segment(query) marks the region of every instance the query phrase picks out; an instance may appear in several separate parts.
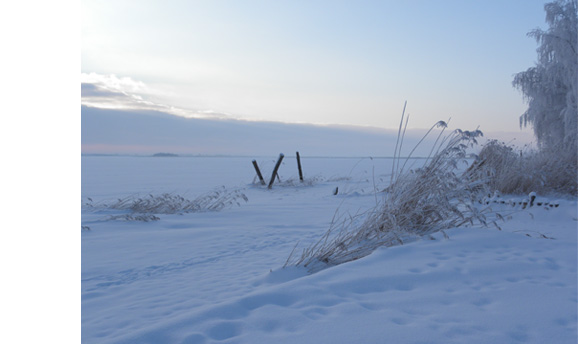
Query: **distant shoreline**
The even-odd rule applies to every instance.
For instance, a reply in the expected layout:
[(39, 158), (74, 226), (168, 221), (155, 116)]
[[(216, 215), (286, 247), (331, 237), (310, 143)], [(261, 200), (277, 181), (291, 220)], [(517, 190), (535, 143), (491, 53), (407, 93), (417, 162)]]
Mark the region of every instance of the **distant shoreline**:
[(178, 154), (170, 153), (156, 153), (151, 156), (153, 157), (176, 157), (180, 156)]

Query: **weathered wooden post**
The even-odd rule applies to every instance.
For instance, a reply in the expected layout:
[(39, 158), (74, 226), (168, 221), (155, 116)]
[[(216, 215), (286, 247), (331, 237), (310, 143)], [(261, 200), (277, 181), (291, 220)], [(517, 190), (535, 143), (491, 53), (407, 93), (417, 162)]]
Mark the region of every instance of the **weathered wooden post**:
[(252, 162), (255, 169), (258, 177), (262, 185), (266, 185), (266, 184), (259, 168), (256, 160), (253, 160)]
[(284, 157), (284, 154), (281, 153), (275, 166), (269, 183), (268, 188), (271, 189), (275, 179), (275, 177), (277, 174), (277, 172)]
[(300, 155), (298, 151), (297, 150), (296, 155), (298, 168), (300, 181), (303, 182), (303, 176), (301, 164), (300, 159)]

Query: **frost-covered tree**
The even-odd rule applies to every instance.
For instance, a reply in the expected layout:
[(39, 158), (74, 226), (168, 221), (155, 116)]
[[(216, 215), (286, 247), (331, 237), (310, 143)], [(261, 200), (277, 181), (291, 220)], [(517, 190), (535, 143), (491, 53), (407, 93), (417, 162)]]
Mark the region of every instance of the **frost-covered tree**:
[(521, 91), (528, 103), (528, 109), (520, 118), (520, 126), (526, 126), (531, 124), (540, 147), (561, 149), (560, 145), (572, 149), (576, 149), (577, 141), (578, 120), (577, 101), (578, 94), (577, 11), (577, 0), (558, 0), (545, 4), (546, 21), (549, 26), (547, 32), (537, 28), (527, 34), (535, 39), (539, 45), (537, 49), (538, 57), (536, 66), (515, 75), (512, 85)]

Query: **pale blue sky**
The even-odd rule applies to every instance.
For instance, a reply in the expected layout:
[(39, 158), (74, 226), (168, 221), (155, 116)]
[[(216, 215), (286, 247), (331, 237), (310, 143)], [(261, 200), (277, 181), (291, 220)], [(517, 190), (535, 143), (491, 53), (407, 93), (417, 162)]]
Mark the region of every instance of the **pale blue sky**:
[(397, 127), (404, 101), (408, 100), (408, 111), (411, 115), (410, 127), (423, 128), (450, 117), (453, 128), (474, 129), (479, 125), (483, 131), (519, 131), (518, 117), (526, 108), (520, 93), (511, 87), (512, 75), (533, 66), (536, 56), (536, 43), (525, 34), (536, 27), (545, 28), (543, 5), (546, 1), (532, 0), (349, 1), (103, 1), (83, 0), (82, 5), (82, 73), (112, 74), (142, 83), (135, 93), (148, 101), (196, 111), (212, 111), (238, 118), (304, 123), (347, 124), (392, 128)]

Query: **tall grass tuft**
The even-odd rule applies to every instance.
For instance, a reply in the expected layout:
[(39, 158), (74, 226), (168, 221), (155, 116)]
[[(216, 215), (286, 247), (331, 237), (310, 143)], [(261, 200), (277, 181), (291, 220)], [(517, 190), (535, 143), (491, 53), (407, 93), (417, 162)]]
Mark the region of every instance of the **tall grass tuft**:
[[(480, 210), (474, 205), (479, 199), (480, 195), (487, 193), (485, 180), (476, 180), (465, 178), (462, 171), (466, 170), (468, 157), (467, 150), (477, 143), (477, 138), (482, 135), (482, 131), (465, 131), (457, 130), (444, 137), (441, 131), (428, 158), (423, 167), (414, 170), (407, 168), (412, 154), (406, 159), (399, 158), (400, 147), (396, 147), (391, 184), (382, 192), (382, 196), (374, 208), (362, 214), (334, 219), (326, 232), (318, 241), (302, 251), (301, 256), (294, 256), (292, 251), (285, 265), (302, 266), (313, 272), (332, 266), (358, 259), (368, 255), (379, 247), (399, 245), (436, 232), (466, 224), (473, 225), (486, 225), (486, 213), (490, 211), (488, 207)], [(429, 135), (435, 127), (446, 128), (446, 122), (440, 121), (425, 136)], [(403, 143), (403, 136), (400, 125), (401, 138), (398, 142)]]

